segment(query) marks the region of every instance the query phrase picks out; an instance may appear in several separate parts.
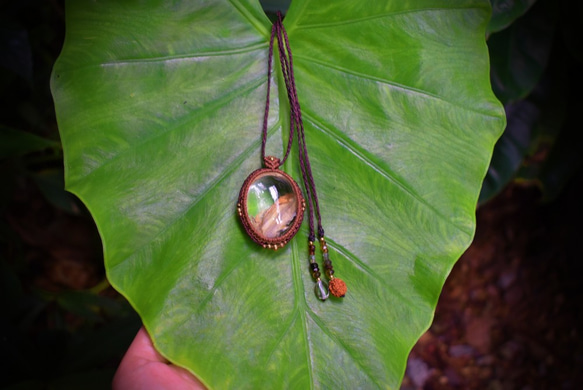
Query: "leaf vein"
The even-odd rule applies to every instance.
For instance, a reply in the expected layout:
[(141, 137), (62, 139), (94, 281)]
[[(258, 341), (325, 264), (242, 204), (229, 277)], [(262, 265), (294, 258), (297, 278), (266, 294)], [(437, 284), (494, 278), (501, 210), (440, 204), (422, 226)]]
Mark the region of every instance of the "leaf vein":
[(379, 388), (383, 388), (376, 380), (373, 374), (368, 370), (366, 366), (362, 364), (359, 360), (354, 358), (348, 347), (345, 342), (330, 331), (326, 326), (323, 321), (312, 312), (311, 311), (307, 311), (308, 316), (316, 325), (319, 329), (335, 343), (340, 346), (355, 363), (360, 369), (361, 372), (365, 373), (368, 378)]
[[(224, 272), (222, 272), (220, 276), (213, 285), (211, 289), (209, 290), (207, 295), (201, 300), (195, 310), (196, 313), (200, 313), (208, 303), (214, 295), (214, 294), (218, 289), (239, 266), (244, 262), (245, 258), (241, 258)], [(230, 213), (231, 211), (227, 209), (225, 213)]]
[(386, 282), (379, 274), (374, 272), (370, 267), (358, 259), (358, 257), (339, 244), (333, 240), (327, 237), (327, 245), (332, 248), (336, 250), (336, 252), (352, 263), (362, 272), (366, 274), (372, 278), (377, 280), (380, 284), (389, 289), (395, 295), (401, 300), (410, 304), (413, 306), (420, 306), (415, 302), (409, 297), (404, 295), (398, 290), (394, 288), (391, 284)]
[(326, 28), (354, 24), (371, 20), (391, 17), (413, 13), (421, 13), (439, 11), (464, 10), (477, 8), (473, 6), (467, 7), (457, 7), (441, 8), (437, 7), (418, 9), (411, 9), (382, 13), (359, 18), (350, 19), (326, 23), (318, 23), (301, 25), (297, 25), (297, 30), (302, 29), (306, 30), (311, 29)]
[(167, 62), (179, 60), (187, 60), (208, 57), (216, 57), (233, 55), (238, 54), (244, 54), (266, 48), (268, 43), (262, 42), (259, 43), (255, 43), (251, 45), (229, 49), (205, 52), (193, 53), (178, 55), (172, 55), (155, 57), (135, 58), (129, 58), (106, 62), (99, 64), (102, 67), (114, 66), (138, 63), (159, 62)]
[(276, 338), (276, 340), (273, 344), (273, 346), (268, 349), (269, 351), (265, 360), (266, 365), (271, 359), (277, 348), (281, 343), (286, 335), (288, 334), (296, 320), (299, 312), (298, 310), (295, 310), (291, 313), (288, 326), (285, 329), (281, 334), (280, 336)]
[[(164, 131), (156, 132), (153, 136), (141, 138), (139, 142), (131, 144), (130, 146), (123, 149), (113, 156), (103, 161), (101, 164), (86, 172), (85, 177), (89, 176), (109, 165), (128, 153), (144, 146), (174, 131), (180, 124), (177, 126), (172, 126), (166, 127)], [(258, 88), (266, 81), (259, 77), (254, 83), (245, 84), (244, 86), (233, 92), (218, 99), (210, 102), (193, 111), (186, 117), (185, 121), (191, 120), (195, 116), (199, 117), (201, 113), (204, 113), (216, 107), (229, 102), (235, 99), (239, 96), (245, 93)]]
[[(136, 249), (129, 255), (115, 264), (111, 266), (112, 269), (118, 266), (128, 259), (134, 256), (141, 251), (145, 250), (151, 243), (171, 228), (176, 223), (183, 218), (213, 189), (223, 181), (225, 177), (229, 176), (232, 172), (240, 166), (243, 161), (247, 158), (258, 148), (261, 141), (260, 140), (256, 140), (246, 149), (233, 159), (233, 163), (227, 166), (215, 179), (211, 180), (207, 186), (203, 188), (199, 196), (182, 212), (167, 222), (163, 229), (157, 232), (146, 242)], [(268, 135), (272, 135), (277, 129), (280, 123), (277, 123), (268, 131)], [(229, 212), (228, 209), (224, 212)]]
[(390, 87), (411, 93), (426, 98), (439, 101), (463, 110), (476, 113), (482, 115), (492, 117), (491, 113), (460, 105), (457, 103), (450, 101), (439, 95), (390, 80), (359, 72), (323, 61), (295, 54), (294, 59), (301, 59), (309, 63), (327, 68), (332, 70), (359, 78), (388, 85)]
[(352, 153), (356, 157), (362, 161), (367, 166), (400, 188), (402, 192), (418, 203), (425, 207), (446, 223), (454, 227), (458, 230), (468, 235), (473, 233), (452, 222), (451, 219), (444, 215), (422, 197), (417, 194), (413, 189), (400, 179), (392, 172), (387, 169), (380, 166), (362, 152), (358, 146), (351, 141), (346, 140), (342, 137), (333, 129), (325, 126), (304, 110), (303, 116), (313, 123), (314, 128), (318, 129), (324, 134), (332, 138)]

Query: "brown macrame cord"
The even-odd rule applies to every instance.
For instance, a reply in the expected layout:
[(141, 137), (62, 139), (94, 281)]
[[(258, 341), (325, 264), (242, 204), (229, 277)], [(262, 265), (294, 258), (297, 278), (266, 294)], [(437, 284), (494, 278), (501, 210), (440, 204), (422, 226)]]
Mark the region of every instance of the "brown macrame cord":
[[(316, 284), (315, 291), (319, 299), (324, 300), (328, 297), (328, 289), (331, 294), (337, 297), (344, 297), (347, 290), (346, 285), (342, 280), (334, 276), (334, 270), (331, 262), (322, 224), (318, 198), (309, 158), (300, 106), (297, 94), (293, 70), (293, 59), (287, 34), (282, 21), (282, 15), (278, 11), (276, 20), (272, 27), (269, 50), (268, 69), (268, 85), (262, 135), (262, 158), (265, 158), (265, 146), (267, 138), (267, 127), (269, 107), (274, 38), (277, 37), (280, 62), (290, 105), (290, 129), (287, 149), (284, 157), (280, 163), (280, 167), (289, 156), (294, 135), (297, 133), (299, 152), (299, 159), (303, 182), (306, 193), (308, 214), (309, 233), (308, 238), (308, 250), (310, 270)], [(318, 238), (322, 254), (325, 273), (329, 281), (328, 288), (322, 278), (315, 256), (315, 237), (314, 214), (317, 220)]]

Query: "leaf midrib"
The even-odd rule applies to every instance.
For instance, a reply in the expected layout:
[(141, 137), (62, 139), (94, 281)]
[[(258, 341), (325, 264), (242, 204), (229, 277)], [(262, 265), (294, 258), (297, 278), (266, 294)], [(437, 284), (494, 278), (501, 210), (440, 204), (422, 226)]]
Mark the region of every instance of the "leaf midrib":
[[(258, 33), (265, 37), (269, 37), (270, 31), (266, 26), (266, 24), (262, 23), (255, 18), (251, 16), (251, 13), (247, 11), (245, 7), (237, 0), (228, 0), (231, 5), (247, 20), (248, 20)], [(257, 0), (256, 6), (260, 6)], [(266, 20), (268, 20), (267, 16), (264, 14)]]

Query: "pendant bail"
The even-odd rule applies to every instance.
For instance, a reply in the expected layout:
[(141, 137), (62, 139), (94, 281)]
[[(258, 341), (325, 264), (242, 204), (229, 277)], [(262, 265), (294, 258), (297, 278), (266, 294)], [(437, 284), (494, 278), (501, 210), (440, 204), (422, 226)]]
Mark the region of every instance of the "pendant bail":
[(267, 156), (263, 158), (264, 166), (269, 169), (277, 169), (280, 167), (281, 163), (280, 159), (276, 157), (272, 156)]

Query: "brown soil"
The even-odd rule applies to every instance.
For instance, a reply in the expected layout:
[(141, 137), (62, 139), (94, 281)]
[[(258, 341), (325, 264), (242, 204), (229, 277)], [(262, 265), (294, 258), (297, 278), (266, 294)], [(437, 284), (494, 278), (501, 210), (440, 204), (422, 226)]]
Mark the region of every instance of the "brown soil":
[(456, 265), (446, 283), (436, 311), (434, 323), (414, 348), (409, 358), (407, 373), (401, 389), (578, 389), (582, 382), (583, 344), (580, 336), (581, 328), (582, 291), (580, 287), (581, 256), (579, 248), (583, 238), (580, 226), (581, 204), (578, 196), (581, 192), (573, 184), (562, 198), (550, 204), (541, 204), (538, 190), (531, 188), (511, 187), (498, 197), (478, 210), (476, 235), (473, 243)]

